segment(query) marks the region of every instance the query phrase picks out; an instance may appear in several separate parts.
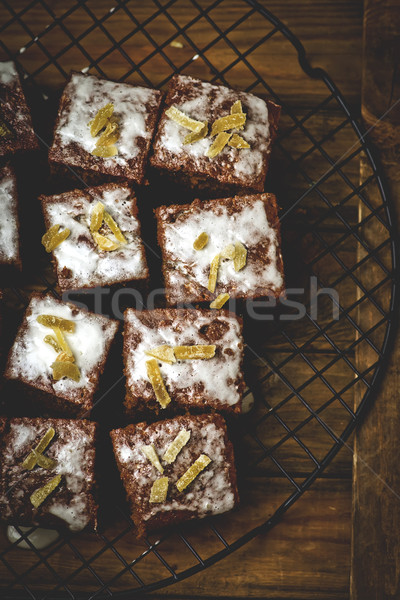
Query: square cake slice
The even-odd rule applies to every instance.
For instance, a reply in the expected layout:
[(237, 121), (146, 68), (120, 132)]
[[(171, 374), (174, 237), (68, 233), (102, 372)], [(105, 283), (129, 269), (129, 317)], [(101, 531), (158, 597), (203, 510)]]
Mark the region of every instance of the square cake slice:
[[(137, 311), (129, 308), (125, 313), (124, 338), (123, 352), (126, 380), (126, 391), (125, 408), (129, 417), (134, 418), (143, 412), (154, 411), (158, 413), (182, 412), (186, 409), (206, 410), (211, 409), (237, 413), (241, 412), (241, 403), (243, 391), (245, 386), (242, 371), (243, 353), (242, 322), (235, 314), (224, 311), (181, 309), (158, 309), (146, 311)], [(156, 362), (170, 401), (164, 408), (165, 402), (157, 395), (149, 373), (149, 368), (156, 368)]]
[[(163, 270), (167, 302), (171, 305), (183, 303), (212, 301), (221, 294), (228, 294), (230, 298), (243, 299), (272, 296), (278, 297), (284, 292), (284, 279), (281, 243), (280, 225), (275, 195), (270, 194), (240, 196), (203, 202), (196, 199), (192, 204), (163, 206), (155, 210), (158, 227), (158, 242), (162, 252)], [(214, 288), (210, 283), (211, 262), (216, 266), (216, 282)], [(195, 250), (194, 243), (202, 233), (206, 244), (201, 249)]]
[[(70, 232), (67, 238), (52, 250), (59, 286), (62, 291), (100, 286), (133, 283), (146, 283), (149, 276), (144, 247), (140, 234), (140, 226), (135, 195), (130, 187), (122, 184), (111, 183), (100, 186), (70, 191), (59, 195), (41, 196), (42, 209), (47, 230), (57, 225), (61, 225), (60, 232), (66, 229)], [(48, 250), (52, 248), (50, 239)], [(109, 225), (114, 226), (114, 232)]]
[[(178, 75), (171, 79), (153, 146), (152, 166), (164, 173), (192, 188), (215, 190), (219, 193), (234, 193), (239, 190), (250, 192), (263, 192), (272, 145), (276, 137), (280, 110), (279, 106), (268, 100), (264, 100), (251, 94), (204, 82), (188, 76)], [(193, 130), (195, 141), (190, 140), (191, 130), (176, 119), (173, 113), (177, 109), (191, 120), (207, 124), (207, 129), (197, 134)], [(209, 156), (210, 149), (217, 136), (218, 126), (226, 144), (215, 156)], [(230, 111), (243, 114), (244, 124), (229, 127)], [(241, 124), (240, 117), (236, 115), (233, 120)], [(186, 124), (195, 129), (196, 125), (192, 121)], [(216, 121), (222, 118), (226, 119), (218, 124)]]
[(142, 423), (111, 431), (111, 436), (116, 460), (125, 489), (133, 520), (138, 530), (139, 538), (154, 529), (186, 520), (224, 513), (236, 507), (239, 503), (233, 447), (228, 439), (226, 426), (223, 418), (219, 415), (186, 415), (150, 424)]
[[(84, 420), (76, 420), (33, 418), (13, 418), (4, 422), (4, 428), (0, 435), (0, 511), (1, 519), (11, 524), (27, 526), (62, 527), (74, 532), (80, 531), (88, 527), (93, 529), (97, 528), (97, 514), (95, 462), (96, 450), (97, 424)], [(40, 445), (36, 455), (32, 452)]]
[(57, 300), (50, 296), (34, 294), (27, 309), (13, 345), (9, 354), (5, 374), (5, 379), (21, 388), (23, 393), (28, 396), (32, 406), (56, 416), (88, 416), (93, 407), (95, 394), (99, 389), (100, 377), (104, 370), (111, 345), (118, 328), (118, 322), (101, 315), (95, 314)]
[(49, 153), (50, 163), (85, 172), (95, 172), (102, 175), (126, 179), (138, 184), (143, 184), (145, 180), (145, 172), (148, 155), (158, 116), (162, 95), (160, 91), (101, 79), (95, 76), (73, 73), (64, 90), (61, 100), (54, 135), (54, 140)]
[(0, 156), (12, 155), (20, 151), (38, 150), (39, 146), (33, 128), (30, 112), (26, 102), (25, 96), (21, 86), (19, 75), (13, 61), (5, 61), (0, 63)]
[(13, 267), (21, 270), (20, 249), (20, 228), (19, 224), (17, 186), (16, 178), (14, 170), (9, 163), (0, 168), (0, 211), (1, 215), (0, 224), (0, 267), (6, 268)]

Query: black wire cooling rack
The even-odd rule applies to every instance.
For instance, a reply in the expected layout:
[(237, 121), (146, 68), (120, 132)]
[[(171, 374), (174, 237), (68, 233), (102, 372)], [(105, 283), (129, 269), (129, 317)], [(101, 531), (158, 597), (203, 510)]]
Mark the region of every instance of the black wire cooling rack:
[[(137, 541), (124, 502), (113, 499), (112, 518), (102, 534), (63, 535), (53, 546), (41, 551), (34, 548), (20, 560), (22, 550), (4, 541), (0, 548), (2, 597), (35, 598), (127, 598), (177, 582), (220, 560), (262, 532), (270, 530), (331, 462), (358, 422), (382, 376), (394, 329), (393, 318), (398, 296), (396, 288), (395, 237), (392, 227), (392, 208), (365, 133), (327, 73), (309, 66), (302, 44), (280, 20), (255, 1), (156, 0), (146, 3), (118, 0), (103, 2), (66, 0), (58, 4), (44, 0), (20, 1), (2, 0), (4, 20), (0, 27), (2, 51), (17, 62), (29, 91), (44, 147), (51, 137), (41, 115), (53, 112), (54, 87), (61, 88), (71, 69), (93, 72), (107, 78), (163, 88), (176, 71), (268, 96), (283, 107), (280, 134), (275, 148), (266, 190), (275, 192), (280, 200), (287, 282), (291, 298), (303, 304), (273, 310), (253, 304), (253, 316), (246, 314), (245, 328), (255, 409), (230, 425), (236, 446), (242, 506), (237, 512), (198, 523), (192, 523)], [(6, 291), (12, 303), (21, 311), (32, 287), (56, 293), (53, 276), (40, 254), (33, 279)], [(279, 51), (293, 54), (293, 70), (285, 78), (279, 67)], [(296, 92), (301, 89), (303, 98), (309, 89), (311, 109), (298, 106)], [(367, 349), (371, 360), (361, 371), (356, 355)], [(264, 507), (267, 495), (274, 496), (269, 509)], [(360, 161), (364, 175), (360, 183)], [(264, 32), (256, 37), (262, 23)], [(19, 39), (27, 40), (16, 48)]]

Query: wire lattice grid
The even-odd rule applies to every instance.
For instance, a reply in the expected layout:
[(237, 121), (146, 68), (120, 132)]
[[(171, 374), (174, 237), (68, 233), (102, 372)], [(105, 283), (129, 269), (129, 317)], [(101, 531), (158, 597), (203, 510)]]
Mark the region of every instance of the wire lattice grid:
[[(102, 2), (69, 0), (61, 6), (41, 0), (20, 3), (3, 0), (3, 11), (8, 14), (0, 28), (2, 51), (18, 63), (28, 87), (52, 101), (55, 87), (61, 87), (71, 69), (89, 71), (106, 78), (164, 88), (174, 73), (184, 73), (270, 97), (284, 108), (266, 189), (276, 193), (280, 201), (287, 281), (290, 288), (300, 288), (290, 296), (305, 303), (304, 314), (296, 321), (296, 307), (289, 312), (260, 310), (269, 320), (247, 319), (246, 326), (255, 409), (233, 425), (242, 504), (238, 511), (199, 523), (190, 523), (137, 541), (123, 500), (114, 507), (114, 522), (100, 534), (63, 535), (53, 546), (41, 551), (33, 547), (22, 568), (18, 557), (19, 549), (7, 543), (0, 547), (3, 595), (12, 597), (35, 598), (127, 597), (179, 581), (225, 557), (258, 534), (271, 528), (331, 462), (354, 428), (380, 378), (393, 332), (393, 315), (397, 300), (395, 284), (395, 246), (389, 201), (366, 139), (335, 85), (322, 70), (310, 68), (300, 41), (277, 19), (257, 2), (246, 0), (232, 8), (229, 26), (226, 14), (232, 4), (222, 0), (153, 0), (154, 13), (126, 0), (117, 0), (105, 13)], [(290, 83), (281, 76), (278, 63), (256, 61), (273, 43), (294, 56)], [(35, 285), (56, 295), (53, 277), (47, 263), (40, 264)], [(29, 288), (16, 287), (9, 292), (21, 309), (26, 305)], [(355, 354), (371, 348), (376, 358), (360, 371)], [(296, 105), (296, 88), (312, 97), (312, 110)], [(266, 33), (254, 40), (252, 24), (263, 19)], [(338, 292), (331, 298), (323, 294), (315, 305), (315, 293), (325, 287)], [(27, 38), (22, 48), (10, 47), (13, 36)], [(360, 160), (369, 174), (359, 183)], [(364, 275), (372, 264), (376, 277), (372, 282)], [(266, 513), (265, 496), (272, 495), (271, 506)], [(366, 310), (371, 316), (366, 325), (361, 318)], [(42, 141), (45, 146), (52, 137), (45, 132)], [(100, 50), (97, 41), (100, 34), (104, 42)], [(338, 319), (332, 318), (332, 308), (338, 312)]]

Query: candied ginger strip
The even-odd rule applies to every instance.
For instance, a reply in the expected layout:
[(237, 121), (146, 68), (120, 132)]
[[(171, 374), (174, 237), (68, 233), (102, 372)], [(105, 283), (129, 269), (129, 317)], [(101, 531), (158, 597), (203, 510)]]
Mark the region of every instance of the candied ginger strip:
[(167, 391), (156, 359), (151, 359), (148, 361), (146, 361), (146, 367), (148, 376), (151, 384), (155, 393), (156, 398), (159, 403), (164, 410), (171, 401), (171, 399)]
[(104, 212), (104, 221), (112, 232), (118, 241), (123, 244), (126, 244), (127, 242), (126, 238), (125, 238), (117, 224), (112, 217), (108, 212)]
[(215, 309), (220, 309), (228, 300), (230, 296), (226, 293), (221, 293), (223, 294), (218, 295), (216, 299), (212, 302), (210, 304), (210, 308)]
[(233, 134), (233, 135), (229, 142), (228, 141), (228, 145), (234, 148), (241, 149), (245, 149), (250, 148), (250, 146), (246, 140), (237, 134)]
[(171, 464), (175, 461), (177, 456), (190, 439), (191, 435), (191, 431), (189, 430), (182, 429), (174, 439), (168, 447), (164, 454), (162, 458), (167, 464)]
[(120, 134), (118, 128), (118, 123), (114, 121), (113, 123), (109, 121), (106, 126), (105, 130), (101, 134), (96, 143), (96, 147), (107, 146), (114, 144), (119, 140)]
[(72, 356), (72, 351), (69, 346), (66, 340), (62, 330), (58, 327), (53, 327), (53, 330), (56, 336), (56, 339), (63, 352)]
[(212, 126), (211, 133), (211, 137), (212, 137), (219, 133), (227, 131), (232, 129), (236, 129), (244, 125), (246, 121), (246, 113), (236, 113), (221, 117), (215, 120)]
[(193, 244), (193, 248), (197, 251), (201, 250), (207, 245), (209, 238), (208, 234), (205, 232), (203, 232), (199, 234), (199, 235), (196, 239)]
[(228, 244), (222, 251), (220, 255), (222, 257), (220, 258), (230, 259), (230, 260), (234, 259), (235, 253), (235, 246), (232, 244)]
[(193, 359), (209, 359), (214, 357), (215, 353), (216, 345), (193, 345), (191, 346), (175, 346), (174, 351), (175, 355), (178, 360)]
[(57, 475), (42, 487), (34, 491), (30, 497), (30, 501), (35, 508), (38, 508), (46, 499), (58, 486), (61, 482), (62, 476), (61, 474)]
[(161, 477), (154, 482), (151, 489), (149, 501), (151, 503), (160, 503), (165, 501), (167, 496), (168, 488), (168, 477)]
[(49, 248), (54, 235), (56, 235), (59, 230), (61, 226), (60, 224), (55, 224), (48, 229), (42, 237), (41, 242), (47, 252), (51, 251)]
[(90, 226), (90, 230), (93, 234), (93, 232), (97, 232), (100, 228), (103, 222), (104, 214), (104, 206), (99, 200), (93, 208), (91, 212)]
[(108, 103), (108, 104), (101, 108), (99, 110), (96, 114), (93, 120), (88, 123), (92, 137), (96, 137), (99, 133), (107, 124), (114, 111), (114, 106), (112, 103)]
[(231, 107), (230, 112), (231, 116), (233, 114), (243, 113), (241, 100), (237, 100)]
[(159, 460), (158, 456), (154, 447), (151, 443), (150, 445), (146, 445), (141, 447), (141, 451), (145, 456), (160, 473), (161, 473), (165, 472)]
[(203, 125), (202, 129), (198, 132), (192, 132), (186, 135), (183, 142), (184, 145), (190, 144), (194, 143), (203, 139), (207, 136), (208, 130), (208, 122), (204, 122)]
[(236, 272), (241, 271), (239, 270), (243, 269), (246, 264), (247, 258), (247, 251), (243, 244), (240, 242), (236, 242), (235, 245), (234, 268)]
[(114, 145), (100, 146), (96, 146), (91, 153), (94, 157), (95, 156), (103, 158), (107, 158), (115, 156), (118, 154), (118, 150), (116, 146)]
[(53, 335), (46, 335), (43, 340), (43, 341), (51, 346), (57, 353), (58, 354), (62, 352), (62, 349), (58, 343), (56, 339)]
[[(231, 116), (233, 114), (243, 113), (242, 106), (242, 104), (240, 100), (237, 100), (231, 107), (230, 112)], [(238, 130), (242, 130), (244, 129), (244, 125), (237, 127)]]
[(29, 470), (33, 469), (37, 462), (37, 456), (42, 455), (53, 438), (55, 434), (55, 431), (53, 427), (50, 427), (45, 434), (41, 439), (36, 446), (25, 459), (22, 464), (22, 468)]
[(210, 464), (211, 460), (206, 454), (201, 454), (196, 460), (187, 470), (176, 483), (176, 486), (180, 492), (184, 490), (206, 467)]
[(92, 232), (92, 235), (94, 240), (100, 249), (106, 251), (111, 251), (115, 250), (119, 248), (119, 243), (113, 241), (97, 232)]
[[(57, 461), (42, 454), (37, 454), (37, 461), (38, 466), (47, 470), (52, 470), (56, 467), (57, 463)], [(36, 451), (33, 452), (36, 454)]]
[(53, 377), (56, 381), (61, 379), (64, 377), (71, 379), (77, 383), (80, 379), (80, 371), (76, 364), (71, 362), (61, 361), (56, 361), (51, 365), (53, 372)]
[(65, 332), (70, 333), (74, 333), (76, 328), (75, 322), (64, 318), (52, 315), (48, 315), (42, 314), (37, 317), (37, 320), (40, 324), (50, 328), (57, 328)]
[(190, 130), (195, 133), (200, 133), (204, 127), (204, 123), (200, 121), (195, 120), (189, 117), (184, 113), (174, 106), (170, 106), (165, 112), (166, 116), (180, 125)]
[(225, 147), (233, 134), (229, 133), (221, 132), (216, 137), (214, 141), (206, 152), (206, 156), (209, 158), (213, 158), (219, 154)]
[(217, 281), (218, 270), (219, 266), (220, 256), (221, 255), (217, 254), (212, 261), (210, 265), (210, 271), (209, 275), (208, 286), (207, 287), (210, 292), (214, 293)]
[(144, 353), (166, 363), (172, 364), (176, 362), (174, 351), (172, 347), (167, 345), (162, 345), (146, 351)]

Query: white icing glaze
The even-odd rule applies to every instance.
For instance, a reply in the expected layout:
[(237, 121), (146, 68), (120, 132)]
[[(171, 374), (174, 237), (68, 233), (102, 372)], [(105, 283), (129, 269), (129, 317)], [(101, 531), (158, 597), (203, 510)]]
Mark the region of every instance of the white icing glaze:
[[(222, 110), (221, 105), (228, 101), (234, 102), (239, 98), (242, 102), (243, 109), (247, 116), (246, 123), (244, 129), (238, 132), (250, 145), (249, 149), (236, 149), (226, 146), (215, 159), (205, 159), (204, 157), (214, 138), (207, 137), (193, 144), (183, 145), (187, 130), (171, 119), (165, 118), (160, 125), (159, 142), (158, 152), (163, 153), (163, 149), (175, 156), (185, 155), (190, 157), (196, 169), (201, 170), (201, 164), (206, 160), (216, 161), (224, 169), (233, 167), (235, 174), (238, 178), (244, 177), (248, 180), (259, 176), (263, 170), (263, 158), (267, 152), (270, 144), (268, 108), (264, 100), (253, 95), (241, 92), (237, 92), (222, 86), (215, 86), (207, 82), (202, 82), (196, 90), (197, 97), (187, 100), (183, 99), (173, 104), (188, 116), (200, 121), (209, 121), (209, 132), (212, 122), (217, 118), (229, 113), (226, 109)], [(194, 80), (190, 77), (180, 75), (179, 84), (191, 88)]]
[[(168, 280), (169, 286), (179, 285), (183, 277), (194, 281), (207, 289), (211, 260), (228, 245), (239, 241), (248, 249), (261, 242), (269, 243), (269, 263), (267, 264), (248, 256), (246, 266), (236, 273), (232, 260), (224, 259), (220, 260), (216, 290), (216, 295), (221, 291), (220, 286), (226, 284), (234, 284), (236, 293), (254, 292), (258, 288), (266, 287), (274, 290), (279, 289), (283, 283), (282, 275), (277, 267), (278, 250), (275, 229), (268, 223), (263, 201), (256, 199), (229, 216), (226, 206), (218, 204), (218, 215), (211, 207), (194, 210), (189, 210), (174, 223), (165, 223), (165, 250), (172, 255), (170, 260), (175, 268), (168, 271)], [(193, 242), (203, 230), (209, 237), (207, 245), (200, 251), (193, 250)]]
[(12, 82), (18, 79), (18, 74), (14, 62), (10, 61), (0, 62), (0, 82), (4, 85), (8, 85)]
[[(59, 532), (51, 529), (39, 528), (39, 527), (32, 529), (32, 527), (19, 526), (18, 529), (26, 535), (29, 532), (28, 538), (30, 542), (36, 549), (41, 550), (53, 544), (59, 537)], [(27, 549), (32, 549), (29, 543), (23, 539), (18, 530), (13, 526), (7, 526), (7, 537), (11, 544), (16, 543), (18, 548)]]
[(104, 160), (107, 165), (115, 163), (126, 166), (128, 160), (136, 157), (140, 153), (140, 148), (137, 142), (139, 138), (146, 140), (151, 139), (152, 131), (146, 128), (147, 104), (158, 107), (158, 94), (153, 90), (142, 87), (133, 87), (127, 84), (113, 82), (105, 80), (100, 80), (93, 76), (76, 73), (72, 75), (71, 81), (67, 84), (65, 92), (71, 100), (71, 104), (68, 109), (62, 112), (56, 134), (60, 135), (62, 144), (77, 143), (87, 152), (92, 153), (98, 138), (92, 138), (88, 124), (95, 116), (100, 109), (110, 102), (114, 104), (114, 114), (118, 117), (120, 136), (117, 143), (118, 155)]
[[(31, 382), (40, 383), (51, 385), (56, 395), (62, 395), (78, 388), (87, 388), (94, 393), (96, 382), (92, 372), (102, 358), (107, 344), (115, 334), (117, 324), (108, 320), (104, 317), (80, 310), (74, 317), (70, 305), (57, 302), (50, 296), (42, 298), (33, 297), (29, 306), (31, 313), (27, 318), (27, 330), (23, 331), (22, 336), (18, 335), (12, 348), (8, 367), (12, 378), (22, 377)], [(80, 380), (76, 382), (67, 378), (55, 382), (52, 378), (52, 372), (51, 365), (57, 356), (53, 348), (42, 340), (45, 336), (52, 333), (51, 329), (37, 322), (37, 316), (43, 314), (49, 314), (74, 321), (76, 326), (76, 333), (64, 334), (72, 351), (81, 374)], [(104, 323), (108, 323), (106, 329), (101, 328)]]
[[(230, 326), (221, 338), (214, 343), (221, 349), (221, 355), (205, 360), (182, 360), (170, 365), (164, 362), (159, 362), (161, 373), (165, 384), (171, 395), (176, 390), (187, 388), (187, 397), (193, 397), (196, 393), (193, 389), (193, 385), (197, 383), (204, 385), (204, 393), (212, 398), (216, 398), (223, 404), (231, 406), (237, 403), (240, 399), (236, 381), (240, 372), (240, 366), (242, 355), (242, 342), (239, 323), (235, 317), (220, 313), (217, 318)], [(127, 328), (142, 337), (138, 346), (130, 351), (127, 358), (127, 385), (134, 390), (136, 385), (140, 385), (148, 381), (146, 362), (150, 357), (144, 352), (157, 346), (165, 344), (172, 346), (206, 344), (207, 342), (200, 334), (201, 327), (210, 323), (210, 317), (199, 312), (196, 316), (195, 324), (179, 320), (179, 310), (173, 326), (169, 326), (150, 328), (143, 324), (133, 311), (128, 310), (125, 315)], [(149, 393), (141, 390), (140, 392), (145, 399)], [(231, 354), (226, 354), (227, 349)]]
[[(83, 288), (88, 285), (104, 285), (118, 281), (122, 282), (140, 278), (146, 278), (148, 272), (143, 249), (143, 245), (139, 234), (140, 228), (138, 220), (132, 214), (130, 210), (132, 192), (129, 188), (122, 186), (116, 189), (99, 188), (97, 193), (93, 187), (90, 199), (82, 193), (80, 197), (73, 196), (68, 193), (55, 197), (44, 205), (44, 210), (50, 222), (50, 226), (58, 224), (69, 229), (71, 233), (68, 238), (53, 251), (58, 263), (58, 269), (59, 273), (65, 267), (71, 271), (70, 286), (77, 288)], [(128, 243), (111, 252), (101, 251), (93, 242), (89, 227), (92, 208), (100, 200), (119, 226)], [(107, 232), (107, 237), (115, 241), (113, 233)]]
[[(157, 476), (152, 465), (143, 455), (140, 450), (143, 441), (139, 432), (132, 437), (124, 436), (124, 441), (116, 442), (116, 451), (119, 458), (123, 463), (129, 474), (139, 487), (136, 491), (135, 502), (145, 508), (145, 521), (161, 512), (176, 510), (188, 510), (202, 517), (207, 515), (223, 513), (233, 508), (235, 500), (225, 455), (224, 431), (211, 422), (200, 426), (194, 420), (192, 425), (188, 424), (184, 427), (191, 431), (191, 437), (172, 464), (168, 465), (161, 459), (169, 445), (179, 432), (182, 426), (179, 422), (172, 420), (161, 422), (155, 431), (147, 432), (146, 443), (153, 444), (164, 469), (164, 475), (168, 476), (169, 482), (169, 489), (166, 502), (158, 504), (149, 504), (148, 499), (151, 486)], [(183, 494), (176, 490), (175, 483), (194, 461), (193, 456), (194, 448), (196, 458), (201, 454), (206, 454), (213, 461), (196, 478)], [(128, 461), (126, 447), (132, 450)], [(125, 460), (120, 459), (124, 452)]]
[(11, 175), (10, 171), (6, 170), (3, 174), (0, 174), (0, 212), (1, 216), (0, 223), (0, 260), (14, 260), (18, 258), (19, 254), (19, 242), (18, 226), (14, 212), (17, 206), (17, 201), (15, 195), (15, 183), (14, 179)]

